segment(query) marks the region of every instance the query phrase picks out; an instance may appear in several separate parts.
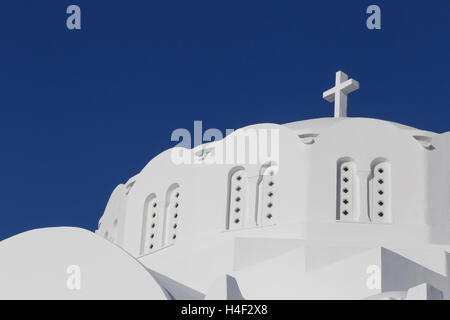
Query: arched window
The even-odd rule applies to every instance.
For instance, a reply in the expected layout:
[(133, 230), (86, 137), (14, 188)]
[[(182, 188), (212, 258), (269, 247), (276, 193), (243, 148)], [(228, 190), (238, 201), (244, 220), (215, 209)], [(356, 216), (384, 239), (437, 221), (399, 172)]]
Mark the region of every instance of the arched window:
[(231, 170), (229, 176), (229, 180), (228, 201), (227, 206), (228, 210), (227, 221), (227, 229), (232, 230), (241, 228), (245, 225), (245, 221), (247, 217), (247, 201), (248, 181), (246, 172), (244, 168), (240, 167), (236, 167)]
[(357, 170), (356, 164), (354, 160), (349, 158), (345, 158), (338, 161), (337, 172), (337, 213), (336, 218), (340, 221), (355, 221), (357, 218), (356, 210), (357, 212), (358, 189)]
[(371, 167), (370, 192), (371, 195), (370, 200), (370, 217), (373, 222), (384, 223), (390, 223), (391, 221), (391, 173), (391, 168), (389, 162), (384, 159), (378, 159), (373, 162)]
[(159, 207), (156, 195), (153, 193), (146, 198), (144, 205), (143, 223), (143, 227), (141, 243), (141, 254), (146, 254), (151, 252), (161, 246), (160, 228), (159, 217)]
[(164, 224), (163, 245), (167, 245), (175, 243), (177, 236), (177, 232), (179, 228), (179, 220), (181, 205), (180, 207), (181, 194), (179, 185), (176, 183), (171, 185), (168, 189), (166, 193), (166, 198), (164, 216)]
[(276, 213), (277, 183), (276, 179), (278, 170), (278, 166), (274, 164), (267, 164), (262, 167), (260, 173), (259, 178), (257, 184), (256, 215), (256, 219), (257, 225), (266, 226), (275, 224)]

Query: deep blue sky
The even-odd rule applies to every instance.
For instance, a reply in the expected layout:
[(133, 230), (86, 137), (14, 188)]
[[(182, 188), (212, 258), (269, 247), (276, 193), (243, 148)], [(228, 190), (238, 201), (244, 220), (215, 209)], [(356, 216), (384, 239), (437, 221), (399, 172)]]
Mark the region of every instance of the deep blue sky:
[[(174, 145), (169, 136), (175, 128), (192, 129), (194, 120), (203, 120), (204, 128), (237, 128), (259, 122), (280, 123), (333, 115), (333, 106), (321, 98), (322, 91), (332, 86), (335, 72), (340, 69), (361, 82), (361, 89), (349, 96), (349, 115), (384, 119), (438, 132), (450, 130), (450, 0), (422, 1), (301, 1), (197, 0), (107, 1), (42, 1), (0, 0), (0, 215), (0, 240), (33, 228), (49, 226), (77, 226), (94, 230), (114, 187), (140, 171), (155, 155)], [(66, 7), (71, 4), (80, 5), (82, 12), (82, 31), (69, 31), (66, 27)], [(380, 5), (382, 13), (382, 30), (371, 31), (366, 28), (366, 7), (371, 4)]]

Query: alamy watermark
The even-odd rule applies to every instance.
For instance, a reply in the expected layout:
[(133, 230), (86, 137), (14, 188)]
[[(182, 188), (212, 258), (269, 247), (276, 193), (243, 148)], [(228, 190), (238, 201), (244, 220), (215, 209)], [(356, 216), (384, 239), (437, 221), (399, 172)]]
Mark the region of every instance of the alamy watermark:
[(231, 129), (226, 129), (224, 134), (219, 129), (211, 128), (203, 132), (203, 128), (202, 121), (194, 121), (194, 129), (193, 134), (187, 129), (183, 128), (179, 128), (173, 131), (171, 135), (171, 141), (178, 142), (172, 150), (171, 158), (174, 164), (254, 164), (279, 163), (279, 146), (280, 140), (278, 128), (258, 127), (250, 127), (237, 130)]
[(366, 281), (366, 285), (369, 290), (380, 290), (381, 288), (381, 270), (379, 266), (377, 265), (369, 265), (366, 270), (366, 273), (369, 274), (369, 275)]
[(66, 270), (66, 273), (69, 274), (69, 275), (66, 281), (66, 285), (67, 289), (72, 290), (80, 290), (81, 288), (81, 268), (77, 265), (69, 265)]
[(377, 5), (371, 5), (367, 8), (366, 13), (371, 15), (366, 19), (366, 25), (369, 30), (380, 29), (381, 29), (381, 10), (379, 6)]
[(80, 30), (81, 28), (81, 10), (79, 6), (77, 5), (71, 5), (67, 7), (66, 12), (67, 14), (71, 14), (67, 17), (66, 21), (66, 25), (69, 30)]

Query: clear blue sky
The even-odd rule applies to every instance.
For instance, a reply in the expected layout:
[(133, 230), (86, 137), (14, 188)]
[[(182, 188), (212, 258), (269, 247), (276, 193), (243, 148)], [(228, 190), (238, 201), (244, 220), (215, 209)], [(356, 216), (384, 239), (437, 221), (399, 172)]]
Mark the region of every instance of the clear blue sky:
[[(359, 81), (362, 87), (349, 97), (349, 115), (384, 119), (438, 132), (450, 131), (450, 0), (420, 1), (300, 1), (198, 0), (186, 1), (159, 0), (145, 1), (44, 1), (2, 0), (0, 4), (0, 215), (0, 240), (33, 228), (52, 226), (77, 226), (94, 230), (114, 187), (140, 171), (157, 154), (174, 145), (169, 138), (175, 128), (193, 129), (193, 120), (202, 120), (204, 128), (233, 129), (259, 122), (280, 123), (333, 115), (333, 106), (321, 98), (322, 91), (333, 85), (335, 72), (340, 69)], [(82, 31), (69, 31), (66, 27), (66, 7), (71, 4), (80, 5), (82, 12)], [(366, 7), (374, 3), (381, 7), (382, 30), (369, 31), (366, 27)]]

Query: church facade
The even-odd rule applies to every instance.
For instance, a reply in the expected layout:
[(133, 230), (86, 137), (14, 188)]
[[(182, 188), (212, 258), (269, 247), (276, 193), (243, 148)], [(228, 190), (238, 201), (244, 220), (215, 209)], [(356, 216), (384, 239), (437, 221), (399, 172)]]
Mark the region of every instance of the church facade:
[(39, 229), (26, 232), (0, 242), (0, 298), (65, 299), (413, 299), (450, 299), (450, 132), (434, 133), (383, 120), (347, 117), (347, 95), (359, 88), (359, 83), (338, 71), (335, 87), (323, 93), (323, 98), (335, 104), (335, 117), (293, 122), (281, 125), (268, 123), (249, 126), (230, 133), (225, 138), (188, 148), (179, 145), (156, 156), (136, 175), (114, 189), (95, 232), (67, 227)]
[[(325, 92), (323, 98), (335, 103), (335, 117), (294, 122), (282, 125), (260, 124), (240, 129), (223, 139), (190, 149), (173, 148), (158, 155), (138, 174), (113, 191), (96, 233), (126, 250), (149, 268), (177, 282), (189, 284), (199, 292), (206, 292), (217, 277), (239, 273), (242, 258), (238, 254), (240, 245), (264, 258), (245, 262), (254, 265), (291, 251), (299, 251), (295, 263), (303, 275), (295, 286), (287, 279), (283, 294), (275, 296), (286, 298), (305, 298), (316, 297), (309, 285), (305, 292), (294, 289), (304, 285), (310, 271), (327, 268), (333, 263), (350, 264), (349, 270), (354, 270), (353, 259), (364, 252), (372, 252), (377, 261), (372, 265), (381, 267), (391, 253), (395, 256), (397, 248), (416, 252), (413, 256), (424, 256), (447, 261), (450, 238), (450, 132), (439, 134), (377, 119), (346, 117), (347, 94), (359, 88), (359, 83), (339, 71), (336, 75), (336, 87)], [(388, 290), (405, 292), (419, 283), (414, 283), (417, 273), (407, 275), (400, 285), (387, 281), (389, 272), (385, 271), (386, 277), (380, 276), (379, 294)], [(448, 266), (443, 266), (446, 281), (430, 280), (447, 298), (449, 293)], [(365, 280), (348, 297), (372, 296)], [(273, 298), (255, 285), (246, 294), (256, 298)], [(262, 141), (269, 146), (254, 162), (252, 142), (260, 147)], [(361, 278), (367, 277), (369, 265), (360, 265)], [(201, 252), (213, 259), (220, 255), (217, 263), (196, 256)], [(190, 250), (196, 258), (198, 262), (188, 262)], [(174, 161), (174, 154), (190, 161)], [(273, 277), (261, 271), (263, 280)], [(283, 273), (283, 266), (270, 272)], [(243, 148), (235, 147), (240, 141), (246, 143)], [(273, 275), (274, 284), (283, 282)], [(395, 263), (406, 263), (403, 256)], [(336, 294), (335, 298), (348, 296)]]
[[(349, 228), (363, 231), (362, 241), (418, 241), (422, 243), (437, 243), (449, 241), (450, 183), (450, 133), (439, 134), (420, 130), (385, 121), (362, 118), (324, 118), (280, 125), (270, 124), (251, 126), (240, 130), (277, 130), (279, 134), (279, 159), (255, 164), (211, 164), (199, 159), (199, 163), (174, 164), (171, 157), (174, 150), (169, 150), (156, 157), (137, 175), (115, 189), (101, 218), (97, 232), (139, 257), (183, 241), (190, 241), (209, 234), (263, 228), (265, 233), (272, 227), (295, 223), (332, 230), (332, 234), (325, 232), (321, 237), (329, 235), (330, 239), (347, 237)], [(224, 149), (225, 141), (235, 136), (228, 136), (224, 141), (207, 144), (208, 150), (214, 154), (214, 148)], [(307, 239), (310, 234), (299, 228), (298, 236)], [(194, 159), (204, 145), (190, 151)], [(384, 240), (376, 235), (382, 231)]]

